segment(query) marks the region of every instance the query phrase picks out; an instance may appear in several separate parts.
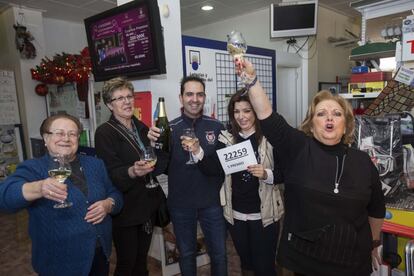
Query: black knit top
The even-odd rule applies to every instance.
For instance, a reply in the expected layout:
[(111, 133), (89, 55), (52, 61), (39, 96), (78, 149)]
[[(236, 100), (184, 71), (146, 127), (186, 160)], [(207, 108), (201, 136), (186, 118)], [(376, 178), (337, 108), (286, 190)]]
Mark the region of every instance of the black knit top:
[[(260, 213), (260, 200), (258, 192), (259, 182), (257, 177), (255, 177), (246, 170), (239, 172), (231, 174), (232, 180), (232, 203), (233, 209), (237, 211), (245, 214), (256, 213)], [(237, 134), (237, 143), (239, 143), (250, 139), (253, 149), (257, 156), (258, 147), (258, 143), (255, 135), (251, 135), (247, 138), (244, 138)]]
[[(385, 206), (378, 173), (369, 156), (363, 152), (340, 144), (333, 146), (324, 145), (300, 131), (289, 126), (280, 115), (274, 113), (266, 119), (261, 121), (262, 131), (272, 145), (276, 149), (283, 172), (285, 181), (285, 217), (283, 230), (278, 253), (278, 263), (292, 271), (302, 274), (319, 276), (330, 275), (369, 275), (372, 269), (371, 264), (372, 236), (369, 224), (368, 217), (383, 218), (385, 214)], [(343, 166), (338, 164), (338, 157), (346, 154), (342, 175), (338, 181), (338, 170)], [(334, 193), (336, 181), (339, 182), (338, 193)]]

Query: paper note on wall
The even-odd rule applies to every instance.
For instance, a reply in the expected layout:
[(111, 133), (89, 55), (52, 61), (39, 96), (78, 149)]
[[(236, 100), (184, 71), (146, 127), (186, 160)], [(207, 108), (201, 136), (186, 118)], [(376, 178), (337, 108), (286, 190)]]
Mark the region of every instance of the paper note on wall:
[(135, 92), (134, 95), (134, 115), (145, 124), (149, 127), (151, 126), (152, 122), (152, 97), (151, 92), (147, 91), (143, 92)]
[(0, 125), (11, 124), (19, 124), (20, 122), (19, 111), (17, 97), (14, 74), (13, 71), (0, 70)]

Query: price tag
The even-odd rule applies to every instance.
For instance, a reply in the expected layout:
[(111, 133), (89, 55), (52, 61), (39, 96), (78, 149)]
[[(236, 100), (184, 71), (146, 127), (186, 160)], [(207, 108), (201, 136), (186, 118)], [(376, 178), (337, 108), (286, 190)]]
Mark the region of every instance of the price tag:
[(247, 169), (247, 166), (257, 164), (257, 160), (252, 146), (250, 140), (245, 141), (216, 151), (218, 155), (221, 164), (226, 175), (245, 170)]

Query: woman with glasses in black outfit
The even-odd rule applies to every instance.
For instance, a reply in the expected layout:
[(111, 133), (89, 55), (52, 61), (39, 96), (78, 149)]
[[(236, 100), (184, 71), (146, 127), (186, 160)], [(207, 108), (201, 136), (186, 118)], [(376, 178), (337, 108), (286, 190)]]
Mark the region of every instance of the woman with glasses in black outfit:
[(148, 127), (134, 116), (134, 88), (132, 83), (122, 78), (114, 78), (104, 83), (103, 91), (103, 100), (112, 113), (108, 121), (97, 128), (95, 135), (95, 146), (98, 157), (104, 160), (108, 171), (114, 185), (123, 193), (124, 207), (119, 214), (113, 218), (113, 238), (117, 256), (115, 275), (130, 276), (148, 275), (147, 264), (147, 256), (152, 237), (152, 230), (156, 211), (160, 203), (161, 196), (159, 192), (160, 187), (149, 189), (144, 186), (149, 182), (151, 173), (155, 175), (160, 174), (166, 169), (166, 154), (156, 150), (158, 160), (154, 168), (147, 163), (139, 158), (144, 148), (150, 145), (147, 135)]

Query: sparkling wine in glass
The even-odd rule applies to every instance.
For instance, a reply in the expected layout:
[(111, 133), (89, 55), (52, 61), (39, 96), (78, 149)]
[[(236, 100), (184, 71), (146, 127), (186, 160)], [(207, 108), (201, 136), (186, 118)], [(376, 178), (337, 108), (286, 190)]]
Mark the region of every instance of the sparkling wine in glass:
[[(197, 139), (193, 128), (186, 128), (184, 129), (183, 130), (182, 139), (183, 143), (188, 147), (190, 147), (196, 142), (196, 138)], [(189, 160), (185, 163), (188, 164), (195, 164), (195, 162), (193, 158), (192, 153), (193, 152), (189, 151)]]
[(227, 34), (227, 49), (230, 55), (235, 59), (237, 58), (242, 60), (247, 50), (247, 45), (245, 40), (243, 36), (240, 32), (236, 31), (233, 30), (228, 36)]
[[(237, 59), (242, 61), (247, 50), (247, 46), (246, 41), (243, 36), (241, 32), (235, 31), (234, 30), (228, 35), (227, 36), (227, 49), (229, 53), (233, 58), (235, 60)], [(240, 75), (241, 84), (239, 85), (244, 85), (248, 84), (249, 80), (245, 75), (242, 67), (242, 72)]]
[[(48, 168), (48, 173), (50, 177), (54, 178), (60, 182), (60, 183), (64, 184), (64, 181), (70, 176), (72, 172), (70, 164), (68, 158), (65, 156), (60, 155), (56, 156), (52, 156), (49, 163)], [(66, 198), (62, 203), (57, 203), (52, 207), (57, 208), (65, 208), (70, 207), (74, 204), (72, 202), (68, 202)]]
[[(145, 161), (146, 163), (152, 167), (154, 167), (156, 164), (157, 160), (157, 156), (154, 151), (154, 149), (150, 146), (148, 146), (144, 148), (141, 156), (141, 160)], [(158, 186), (158, 183), (153, 180), (152, 172), (148, 174), (149, 180), (149, 182), (145, 184), (146, 188), (154, 188)]]

